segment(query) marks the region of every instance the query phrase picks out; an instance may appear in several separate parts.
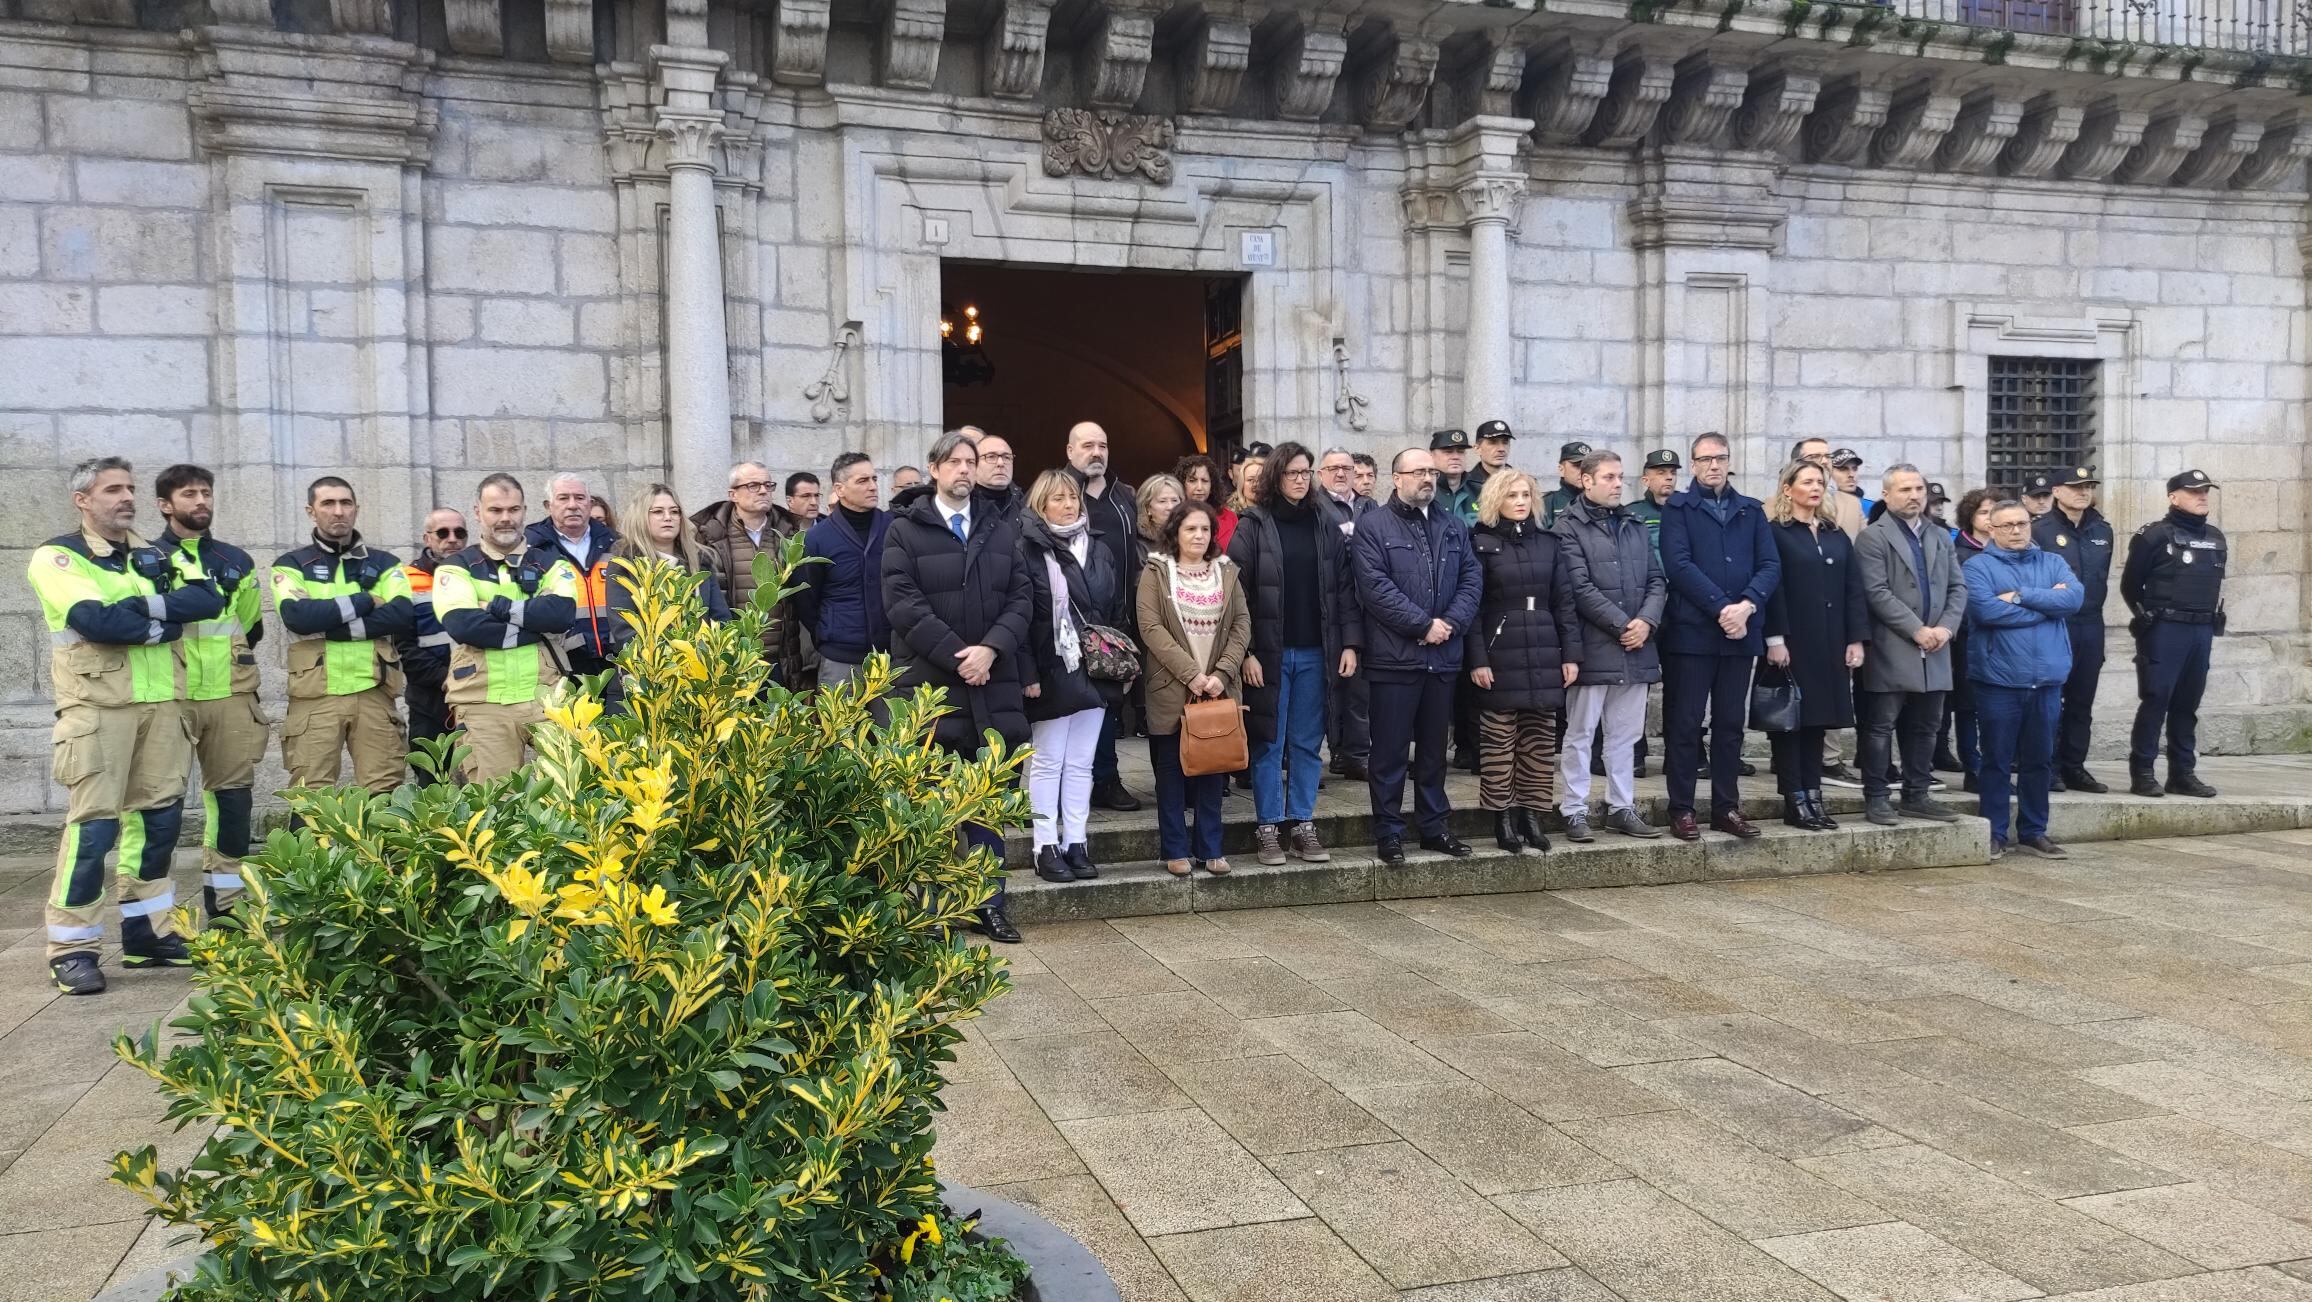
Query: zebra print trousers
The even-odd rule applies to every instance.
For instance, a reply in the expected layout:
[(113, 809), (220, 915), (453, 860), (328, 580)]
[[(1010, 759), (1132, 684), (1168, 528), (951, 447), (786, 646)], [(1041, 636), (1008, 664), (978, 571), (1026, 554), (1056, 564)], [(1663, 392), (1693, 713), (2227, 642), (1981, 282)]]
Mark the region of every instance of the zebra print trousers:
[(1553, 710), (1523, 709), (1511, 711), (1480, 711), (1478, 745), (1480, 803), (1484, 809), (1498, 811), (1512, 806), (1542, 811), (1551, 807), (1559, 722)]

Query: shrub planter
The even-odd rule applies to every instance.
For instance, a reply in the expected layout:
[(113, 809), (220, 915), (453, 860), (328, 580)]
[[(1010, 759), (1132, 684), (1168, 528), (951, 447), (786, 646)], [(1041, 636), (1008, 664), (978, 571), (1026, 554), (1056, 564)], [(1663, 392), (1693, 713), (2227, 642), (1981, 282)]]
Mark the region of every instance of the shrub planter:
[(942, 1201), (957, 1218), (978, 1216), (978, 1236), (1001, 1240), (1030, 1267), (1030, 1275), (1020, 1295), (1021, 1302), (1120, 1302), (1120, 1293), (1096, 1257), (1079, 1241), (1041, 1215), (1005, 1199), (955, 1182), (941, 1181)]

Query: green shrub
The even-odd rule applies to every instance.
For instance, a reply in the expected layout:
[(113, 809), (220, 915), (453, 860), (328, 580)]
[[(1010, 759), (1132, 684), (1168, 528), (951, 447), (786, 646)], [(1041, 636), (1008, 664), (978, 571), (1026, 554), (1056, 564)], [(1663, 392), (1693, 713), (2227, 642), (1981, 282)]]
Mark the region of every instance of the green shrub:
[(692, 579), (661, 565), (640, 578), (627, 714), (608, 718), (589, 694), (562, 694), (526, 771), (488, 785), (297, 792), (304, 831), (274, 833), (247, 865), (237, 921), (199, 935), (187, 1043), (120, 1040), (118, 1051), (161, 1083), (173, 1118), (218, 1129), (186, 1171), (162, 1172), (151, 1148), (117, 1157), (114, 1179), (144, 1194), (167, 1221), (198, 1229), (211, 1250), (179, 1298), (955, 1299), (1010, 1296), (1015, 1262), (965, 1242), (940, 1207), (929, 1153), (941, 1071), (966, 1021), (1007, 985), (998, 960), (955, 934), (1001, 871), (984, 852), (958, 860), (958, 825), (1019, 821), (1014, 755), (959, 761), (928, 742), (937, 693), (890, 700), (887, 725), (868, 714), (891, 675), (879, 657), (853, 686), (800, 697), (771, 682), (759, 651), (762, 612), (706, 626)]

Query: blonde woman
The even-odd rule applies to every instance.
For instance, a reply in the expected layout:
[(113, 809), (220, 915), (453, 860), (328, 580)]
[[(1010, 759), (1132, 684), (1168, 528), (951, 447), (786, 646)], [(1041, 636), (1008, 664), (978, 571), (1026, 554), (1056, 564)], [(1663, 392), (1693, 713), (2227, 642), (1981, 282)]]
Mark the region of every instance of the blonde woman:
[[(611, 549), (612, 562), (606, 574), (609, 608), (614, 613), (635, 608), (630, 587), (638, 560), (667, 560), (686, 570), (705, 575), (699, 594), (711, 621), (722, 622), (734, 618), (707, 555), (686, 512), (670, 487), (662, 483), (650, 483), (629, 494), (622, 517), (633, 524), (631, 532), (623, 534)], [(626, 620), (614, 618), (612, 637), (616, 648), (622, 648), (633, 634)]]
[(1512, 854), (1528, 846), (1546, 852), (1551, 845), (1540, 825), (1540, 810), (1551, 806), (1557, 720), (1576, 672), (1563, 656), (1562, 645), (1577, 632), (1577, 617), (1558, 534), (1539, 528), (1536, 485), (1526, 473), (1508, 468), (1490, 475), (1479, 494), (1471, 542), (1483, 579), (1479, 621), (1465, 639), (1464, 664), (1477, 691), (1480, 804), (1495, 813), (1497, 843)]
[(1826, 730), (1853, 727), (1852, 672), (1861, 666), (1870, 633), (1870, 609), (1851, 540), (1832, 515), (1827, 471), (1809, 460), (1786, 465), (1765, 514), (1781, 565), (1781, 578), (1765, 610), (1765, 652), (1762, 670), (1787, 675), (1800, 691), (1800, 720), (1796, 731), (1769, 733), (1786, 824), (1819, 832), (1837, 829), (1826, 809), (1821, 789), (1822, 738)]
[[(1261, 485), (1266, 475), (1268, 464), (1266, 457), (1253, 456), (1244, 461), (1240, 467), (1237, 491), (1229, 500), (1228, 507), (1240, 517), (1246, 512), (1254, 508), (1261, 499)], [(1231, 543), (1233, 543), (1233, 530), (1231, 530)]]
[(1159, 474), (1142, 481), (1138, 489), (1138, 534), (1147, 552), (1152, 555), (1161, 550), (1164, 531), (1173, 511), (1186, 496), (1180, 481), (1171, 475)]
[(1077, 479), (1064, 470), (1045, 471), (1029, 489), (1019, 521), (1018, 555), (1031, 587), (1029, 643), (1033, 676), (1023, 689), (1033, 748), (1028, 767), (1036, 871), (1042, 879), (1055, 882), (1096, 878), (1100, 873), (1088, 853), (1087, 821), (1092, 799), (1094, 759), (1105, 716), (1121, 697), (1121, 684), (1091, 678), (1084, 667), (1083, 632), (1089, 624), (1123, 627), (1126, 598), (1110, 551), (1094, 541)]

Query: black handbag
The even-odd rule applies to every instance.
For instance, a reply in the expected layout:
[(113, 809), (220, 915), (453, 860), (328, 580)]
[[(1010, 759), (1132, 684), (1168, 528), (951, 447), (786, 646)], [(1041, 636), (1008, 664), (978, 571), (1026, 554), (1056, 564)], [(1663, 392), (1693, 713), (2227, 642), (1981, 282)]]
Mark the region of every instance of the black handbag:
[(1797, 731), (1801, 726), (1802, 691), (1789, 669), (1767, 665), (1759, 670), (1750, 692), (1749, 725), (1751, 730), (1773, 733)]

